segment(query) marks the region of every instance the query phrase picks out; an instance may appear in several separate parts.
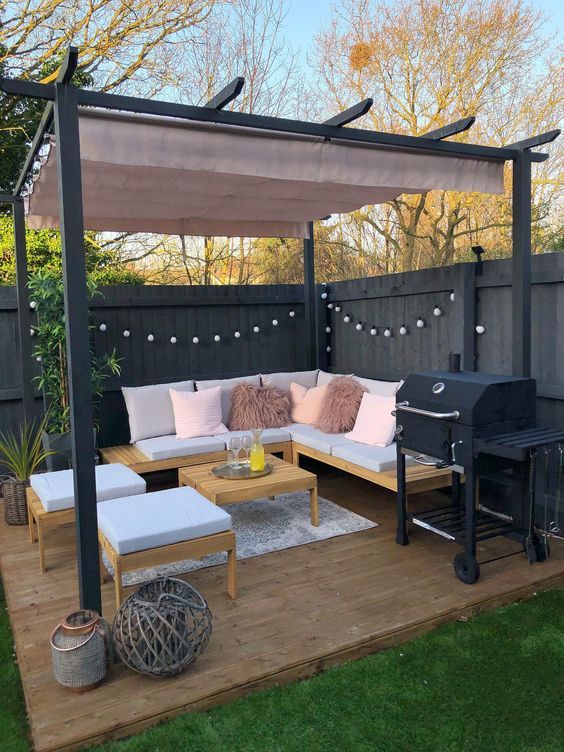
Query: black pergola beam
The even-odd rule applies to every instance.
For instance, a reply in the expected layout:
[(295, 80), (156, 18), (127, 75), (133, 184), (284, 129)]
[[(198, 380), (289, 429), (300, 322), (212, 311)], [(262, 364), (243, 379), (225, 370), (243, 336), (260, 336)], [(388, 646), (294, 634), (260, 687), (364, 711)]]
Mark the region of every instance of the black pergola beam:
[[(554, 141), (561, 133), (561, 129), (555, 129), (509, 145), (506, 148), (517, 149), (528, 149), (548, 144)], [(549, 155), (543, 155), (545, 158)]]
[(24, 418), (25, 422), (30, 424), (34, 417), (34, 399), (31, 338), (31, 321), (28, 288), (28, 273), (24, 206), (22, 199), (16, 199), (12, 204), (14, 231), (14, 238), (18, 316), (18, 330), (20, 350), (22, 386), (22, 395)]
[(370, 110), (373, 104), (373, 98), (368, 98), (341, 112), (324, 122), (324, 124), (339, 127), (346, 125), (363, 116)]
[(531, 153), (525, 149), (521, 149), (513, 162), (512, 185), (512, 342), (512, 367), (513, 375), (529, 377), (531, 373), (531, 223), (532, 219), (531, 202)]
[(464, 118), (437, 129), (432, 130), (420, 136), (420, 137), (434, 140), (441, 140), (465, 131), (470, 129), (477, 119), (474, 115), (470, 117)]
[(204, 105), (205, 108), (221, 110), (225, 107), (232, 101), (238, 97), (244, 86), (246, 80), (242, 77), (237, 77), (230, 82)]

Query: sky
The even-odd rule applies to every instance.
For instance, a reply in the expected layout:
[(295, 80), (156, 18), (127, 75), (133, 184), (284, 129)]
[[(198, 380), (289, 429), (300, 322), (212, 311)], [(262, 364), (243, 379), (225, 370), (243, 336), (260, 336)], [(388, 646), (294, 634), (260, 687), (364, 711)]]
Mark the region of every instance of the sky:
[[(331, 7), (341, 5), (337, 0), (288, 0), (289, 8), (285, 23), (285, 34), (292, 47), (301, 51), (301, 59), (305, 64), (307, 50), (312, 44), (316, 32), (331, 15)], [(546, 30), (559, 30), (561, 35), (564, 27), (564, 0), (528, 0), (532, 6), (543, 9), (551, 18)]]

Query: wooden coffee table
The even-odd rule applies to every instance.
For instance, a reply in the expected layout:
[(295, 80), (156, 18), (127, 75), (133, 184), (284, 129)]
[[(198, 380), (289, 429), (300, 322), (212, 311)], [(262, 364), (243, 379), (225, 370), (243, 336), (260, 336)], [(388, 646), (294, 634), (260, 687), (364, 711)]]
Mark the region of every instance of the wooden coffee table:
[(224, 505), (275, 496), (280, 494), (306, 490), (310, 492), (310, 503), (311, 523), (315, 526), (319, 526), (317, 479), (315, 475), (272, 455), (265, 455), (265, 461), (273, 464), (273, 471), (269, 475), (253, 479), (221, 479), (212, 474), (213, 468), (217, 466), (218, 462), (179, 468), (179, 486), (191, 486), (209, 500), (218, 505)]

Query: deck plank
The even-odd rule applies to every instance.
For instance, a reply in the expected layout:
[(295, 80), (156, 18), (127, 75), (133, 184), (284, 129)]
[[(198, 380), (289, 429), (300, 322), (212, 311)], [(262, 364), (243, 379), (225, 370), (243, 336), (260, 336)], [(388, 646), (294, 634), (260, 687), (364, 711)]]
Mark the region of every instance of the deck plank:
[[(39, 577), (37, 570), (37, 549), (28, 542), (26, 529), (9, 528), (0, 522), (0, 562), (34, 742), (38, 752), (74, 749), (103, 740), (128, 735), (187, 710), (202, 710), (263, 687), (310, 676), (329, 666), (411, 639), (442, 623), (523, 598), (537, 590), (564, 585), (564, 546), (553, 544), (551, 561), (530, 567), (523, 556), (510, 557), (484, 567), (481, 581), (470, 587), (459, 583), (452, 574), (453, 545), (422, 530), (413, 530), (411, 546), (403, 548), (394, 543), (395, 494), (332, 468), (310, 465), (319, 475), (320, 494), (380, 523), (376, 528), (238, 562), (240, 593), (235, 603), (225, 595), (224, 566), (191, 572), (188, 580), (206, 595), (215, 619), (209, 648), (186, 674), (159, 683), (134, 674), (122, 666), (114, 667), (108, 680), (94, 692), (75, 696), (57, 685), (52, 676), (48, 637), (55, 623), (76, 605), (76, 569), (73, 527), (65, 526), (50, 533), (50, 571)], [(481, 546), (482, 553), (505, 552), (515, 545), (506, 541), (489, 541)], [(103, 586), (104, 614), (111, 619), (114, 611), (112, 583)], [(410, 498), (410, 504), (427, 507), (437, 495), (430, 493)]]

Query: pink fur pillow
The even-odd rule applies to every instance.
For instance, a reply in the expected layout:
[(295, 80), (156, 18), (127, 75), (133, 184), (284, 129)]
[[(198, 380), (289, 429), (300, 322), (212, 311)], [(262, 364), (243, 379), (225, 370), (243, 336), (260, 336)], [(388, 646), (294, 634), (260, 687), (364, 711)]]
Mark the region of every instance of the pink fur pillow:
[(317, 422), (315, 427), (326, 433), (336, 434), (351, 431), (354, 427), (363, 396), (367, 390), (354, 376), (339, 376), (332, 379), (327, 386), (327, 394)]
[(280, 428), (291, 424), (291, 400), (288, 392), (271, 386), (258, 387), (248, 383), (242, 382), (234, 388), (232, 395), (232, 404), (229, 419), (229, 429), (233, 431), (257, 429)]

